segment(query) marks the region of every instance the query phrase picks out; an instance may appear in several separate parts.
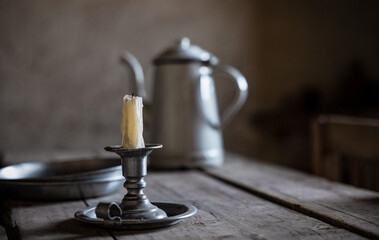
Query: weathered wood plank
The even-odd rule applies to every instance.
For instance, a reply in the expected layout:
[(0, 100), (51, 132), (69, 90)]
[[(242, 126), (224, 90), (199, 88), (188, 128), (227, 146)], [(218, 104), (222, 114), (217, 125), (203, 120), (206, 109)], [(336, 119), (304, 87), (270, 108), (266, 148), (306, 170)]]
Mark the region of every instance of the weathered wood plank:
[(206, 169), (205, 171), (212, 176), (240, 187), (245, 190), (269, 200), (316, 218), (336, 226), (344, 228), (370, 238), (379, 238), (379, 193), (361, 189), (350, 186), (328, 181), (322, 178), (313, 176), (285, 168), (255, 161), (241, 156), (228, 153), (226, 163), (222, 168), (216, 169)]
[[(199, 172), (150, 172), (146, 178), (147, 184), (146, 193), (152, 201), (169, 201), (184, 202), (192, 204), (198, 208), (198, 214), (172, 227), (146, 231), (111, 231), (112, 235), (117, 239), (243, 239), (348, 239), (360, 239), (361, 237), (343, 229), (332, 226), (323, 222), (267, 201), (241, 190), (227, 185)], [(87, 200), (89, 205), (94, 205), (101, 201), (121, 201), (125, 190), (113, 195), (96, 199)]]
[(86, 207), (83, 201), (61, 202), (30, 202), (7, 200), (4, 205), (11, 211), (11, 219), (14, 231), (11, 239), (37, 239), (41, 240), (62, 239), (113, 239), (105, 229), (97, 228), (83, 224), (74, 219), (74, 214), (76, 210)]
[[(100, 201), (119, 201), (123, 196), (125, 189), (114, 195), (101, 198), (91, 199), (85, 201), (46, 203), (17, 202), (11, 201), (7, 203), (11, 210), (12, 221), (22, 239), (73, 239), (77, 238), (84, 239), (88, 238), (95, 239), (123, 239), (130, 237), (137, 239), (219, 239), (223, 238), (234, 239), (252, 238), (257, 239), (355, 239), (360, 237), (347, 231), (316, 220), (258, 198), (241, 190), (228, 186), (197, 172), (150, 172), (147, 178), (148, 183), (147, 194), (154, 201), (173, 201), (193, 203), (199, 210), (198, 214), (174, 227), (155, 230), (134, 232), (126, 231), (108, 231), (75, 221), (73, 214), (76, 210), (84, 208), (87, 204), (94, 204)], [(76, 153), (63, 154), (55, 152), (42, 154), (41, 161), (49, 161), (53, 159), (64, 160), (68, 158), (76, 158), (80, 155)], [(80, 153), (81, 157), (93, 157), (94, 152)], [(9, 157), (5, 160), (16, 160)], [(36, 161), (33, 157), (28, 161)], [(19, 159), (25, 159), (21, 154)], [(14, 162), (5, 161), (8, 164)]]

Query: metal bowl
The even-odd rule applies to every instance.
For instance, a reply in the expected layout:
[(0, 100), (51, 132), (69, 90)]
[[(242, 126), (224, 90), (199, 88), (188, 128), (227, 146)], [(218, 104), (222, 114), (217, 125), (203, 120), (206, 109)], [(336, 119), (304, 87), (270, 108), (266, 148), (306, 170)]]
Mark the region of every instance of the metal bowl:
[(11, 198), (29, 200), (68, 200), (81, 199), (100, 196), (112, 193), (121, 188), (125, 179), (122, 175), (122, 173), (119, 159), (107, 159), (92, 159), (50, 163), (45, 163), (35, 162), (18, 164), (5, 167), (0, 169), (0, 191), (2, 198)]

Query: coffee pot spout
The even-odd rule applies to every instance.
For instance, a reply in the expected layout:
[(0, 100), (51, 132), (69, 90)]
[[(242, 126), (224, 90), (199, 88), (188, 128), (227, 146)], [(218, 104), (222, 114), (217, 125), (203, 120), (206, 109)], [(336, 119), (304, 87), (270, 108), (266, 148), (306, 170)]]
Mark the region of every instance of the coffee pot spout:
[(124, 62), (128, 68), (132, 70), (134, 81), (136, 85), (136, 95), (137, 95), (145, 99), (145, 103), (147, 99), (147, 97), (144, 80), (144, 75), (142, 67), (138, 60), (132, 54), (128, 52), (124, 52), (121, 56), (121, 60), (123, 64)]

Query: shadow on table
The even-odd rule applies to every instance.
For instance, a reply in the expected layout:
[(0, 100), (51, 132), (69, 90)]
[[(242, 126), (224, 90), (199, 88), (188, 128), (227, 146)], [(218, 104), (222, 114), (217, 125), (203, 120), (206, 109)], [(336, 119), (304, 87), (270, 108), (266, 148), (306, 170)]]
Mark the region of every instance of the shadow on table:
[(97, 228), (91, 225), (79, 222), (74, 217), (69, 219), (63, 220), (53, 225), (52, 228), (47, 229), (43, 229), (43, 231), (38, 230), (39, 234), (43, 233), (43, 235), (49, 235), (49, 234), (53, 235), (60, 234), (58, 239), (73, 239), (71, 240), (79, 239), (101, 237), (108, 237), (111, 239), (109, 232), (105, 229)]
[[(89, 224), (77, 221), (75, 218), (65, 220), (61, 221), (55, 224), (54, 228), (53, 233), (64, 233), (68, 234), (67, 239), (79, 239), (98, 236), (96, 237), (105, 236), (114, 237), (114, 235), (134, 235), (150, 233), (158, 232), (169, 228), (161, 228), (146, 230), (128, 230), (108, 229), (99, 227)], [(48, 231), (43, 231), (47, 234), (48, 234)]]

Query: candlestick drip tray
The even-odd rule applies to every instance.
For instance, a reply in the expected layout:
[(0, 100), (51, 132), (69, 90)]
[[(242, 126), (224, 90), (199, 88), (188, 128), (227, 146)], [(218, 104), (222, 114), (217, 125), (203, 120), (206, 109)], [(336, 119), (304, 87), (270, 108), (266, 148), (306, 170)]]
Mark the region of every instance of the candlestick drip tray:
[(96, 225), (102, 227), (115, 229), (134, 230), (151, 229), (171, 226), (176, 224), (183, 219), (187, 218), (193, 215), (198, 211), (193, 205), (181, 203), (161, 202), (152, 202), (152, 204), (156, 206), (167, 214), (167, 216), (159, 219), (121, 219), (122, 212), (117, 209), (116, 203), (109, 203), (109, 210), (108, 215), (100, 216), (102, 215), (99, 211), (99, 209), (103, 203), (99, 204), (96, 206), (91, 206), (84, 209), (76, 212), (75, 215), (76, 219), (80, 221)]

